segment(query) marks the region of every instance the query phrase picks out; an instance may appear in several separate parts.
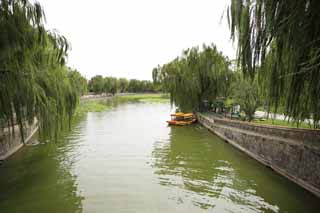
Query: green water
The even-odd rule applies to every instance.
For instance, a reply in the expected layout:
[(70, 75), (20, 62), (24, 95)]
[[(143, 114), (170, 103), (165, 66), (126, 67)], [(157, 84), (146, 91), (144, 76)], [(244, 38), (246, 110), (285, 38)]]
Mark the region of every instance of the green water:
[(28, 146), (0, 165), (0, 213), (7, 213), (18, 212), (43, 213), (86, 212), (90, 213), (101, 212), (260, 212), (317, 212), (320, 208), (320, 200), (291, 182), (251, 159), (218, 138), (199, 125), (184, 127), (168, 127), (165, 122), (171, 110), (168, 103), (123, 103), (107, 111), (87, 114), (75, 124), (73, 129), (56, 143), (41, 143)]

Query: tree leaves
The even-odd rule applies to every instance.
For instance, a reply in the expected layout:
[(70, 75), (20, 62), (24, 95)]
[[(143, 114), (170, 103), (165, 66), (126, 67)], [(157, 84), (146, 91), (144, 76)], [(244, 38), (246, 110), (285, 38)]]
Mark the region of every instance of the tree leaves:
[(41, 7), (38, 3), (31, 3), (26, 0), (0, 0), (0, 7), (0, 98), (0, 119), (11, 127), (13, 133), (13, 126), (17, 123), (20, 128), (21, 135), (24, 135), (24, 129), (26, 122), (33, 123), (35, 116), (39, 122), (40, 132), (47, 135), (56, 137), (61, 129), (63, 121), (66, 117), (71, 118), (78, 100), (79, 94), (78, 89), (72, 79), (75, 75), (68, 75), (69, 69), (64, 65), (69, 47), (66, 38), (55, 32), (49, 32), (44, 27), (44, 13)]
[[(252, 80), (256, 74), (264, 76), (259, 79), (269, 80), (269, 83), (262, 83), (269, 86), (268, 93), (269, 105), (273, 105), (276, 109), (279, 105), (286, 105), (286, 114), (296, 120), (301, 121), (312, 118), (314, 121), (314, 126), (319, 128), (320, 112), (320, 76), (319, 72), (320, 56), (320, 16), (319, 12), (320, 8), (320, 1), (298, 0), (293, 0), (289, 2), (276, 0), (231, 0), (231, 5), (229, 8), (229, 14), (231, 37), (238, 40), (238, 60), (245, 75), (249, 74)], [(261, 67), (258, 72), (256, 67)]]
[(165, 90), (171, 94), (171, 103), (173, 103), (181, 109), (185, 111), (192, 110), (201, 110), (202, 106), (204, 100), (214, 99), (218, 96), (228, 96), (229, 83), (231, 72), (229, 68), (230, 63), (228, 59), (219, 52), (214, 45), (209, 46), (203, 45), (201, 52), (197, 46), (190, 49), (184, 50), (181, 57), (177, 58), (161, 67), (159, 66), (153, 70), (153, 75), (154, 81), (161, 82)]

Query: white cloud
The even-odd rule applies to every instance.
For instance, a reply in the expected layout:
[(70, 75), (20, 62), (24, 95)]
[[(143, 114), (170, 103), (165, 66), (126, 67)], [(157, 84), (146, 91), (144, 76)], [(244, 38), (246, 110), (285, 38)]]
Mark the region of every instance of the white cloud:
[(151, 70), (158, 64), (166, 63), (181, 54), (182, 49), (198, 45), (215, 43), (219, 49), (230, 58), (235, 58), (235, 51), (230, 40), (230, 34), (226, 20), (221, 21), (222, 14), (230, 0), (113, 0), (92, 0), (88, 1), (80, 0), (38, 0), (44, 8), (46, 14), (48, 27), (57, 29), (71, 41), (72, 49), (69, 54), (69, 65), (77, 69), (88, 78), (98, 74), (109, 76), (143, 79), (151, 79)]

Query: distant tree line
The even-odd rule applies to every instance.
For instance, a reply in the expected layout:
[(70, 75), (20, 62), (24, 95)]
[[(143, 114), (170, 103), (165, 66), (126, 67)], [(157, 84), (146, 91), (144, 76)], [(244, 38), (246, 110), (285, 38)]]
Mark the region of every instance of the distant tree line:
[(129, 80), (125, 78), (105, 77), (104, 77), (100, 75), (96, 75), (89, 80), (88, 84), (88, 88), (89, 92), (92, 92), (98, 94), (107, 93), (111, 94), (122, 93), (130, 92), (128, 93), (138, 93), (155, 92), (159, 92), (159, 88), (158, 88), (154, 85), (152, 81), (144, 80), (131, 79)]

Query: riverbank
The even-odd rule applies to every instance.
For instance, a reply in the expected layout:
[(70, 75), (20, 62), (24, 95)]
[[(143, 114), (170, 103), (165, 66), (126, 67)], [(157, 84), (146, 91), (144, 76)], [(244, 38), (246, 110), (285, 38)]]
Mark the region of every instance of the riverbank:
[[(10, 131), (12, 131), (7, 127), (0, 130), (0, 161), (4, 161), (14, 154), (30, 141), (31, 138), (35, 135), (38, 130), (37, 120), (35, 118), (35, 122), (31, 125), (25, 124), (24, 134), (25, 141), (23, 144), (18, 124), (14, 125), (14, 134), (12, 135)], [(90, 111), (102, 111), (106, 109), (105, 106), (94, 102), (94, 101), (111, 99), (114, 96), (106, 95), (88, 95), (80, 97), (80, 105), (84, 105), (76, 109), (75, 115), (83, 114)]]
[(166, 121), (173, 110), (169, 103), (149, 102), (133, 100), (121, 101), (115, 99), (108, 101), (96, 101), (110, 105), (110, 110), (98, 112), (90, 112), (79, 118), (75, 117), (70, 130), (66, 129), (56, 142), (42, 142), (29, 146), (25, 146), (0, 166), (0, 212), (41, 212), (45, 209), (46, 213), (69, 212), (195, 212), (203, 213), (212, 212), (316, 212), (320, 207), (319, 199), (295, 184), (262, 165), (231, 146), (199, 125), (192, 125), (183, 127), (167, 126)]
[[(80, 99), (80, 103), (75, 112), (75, 116), (80, 116), (88, 112), (99, 112), (107, 110), (111, 108), (111, 106), (102, 102), (116, 98), (117, 98), (121, 101), (132, 101), (155, 102), (169, 102), (169, 98), (166, 94), (154, 93), (119, 93), (114, 95), (108, 94), (101, 94), (97, 95), (93, 94), (82, 96)], [(8, 158), (21, 149), (24, 145), (21, 141), (21, 137), (18, 125), (13, 126), (15, 130), (15, 134), (11, 135), (8, 128), (4, 128), (0, 133), (0, 162)], [(35, 123), (31, 125), (26, 124), (25, 133), (25, 143), (28, 143), (29, 141), (38, 130), (37, 122), (35, 119)]]
[(80, 102), (88, 101), (93, 100), (111, 99), (111, 98), (115, 97), (111, 94), (87, 94), (89, 95), (84, 95), (80, 97)]
[(169, 100), (169, 96), (168, 94), (158, 93), (116, 93), (115, 95), (109, 94), (92, 94), (81, 96), (80, 100), (81, 102), (99, 100), (107, 100), (111, 99), (115, 97), (119, 97), (120, 99), (131, 100), (149, 100), (158, 101), (160, 102), (164, 100), (168, 101)]
[[(37, 133), (38, 129), (38, 123), (36, 119), (32, 125), (30, 125), (26, 122), (24, 131), (25, 135), (24, 134), (25, 141), (23, 144), (18, 124), (14, 125), (14, 133), (12, 136), (11, 130), (7, 127), (1, 129), (0, 134), (0, 161), (4, 161), (21, 149), (24, 145), (28, 143), (33, 136)], [(105, 110), (105, 106), (96, 104), (91, 101), (100, 100), (104, 100), (108, 99), (113, 98), (113, 96), (107, 95), (88, 95), (80, 97), (80, 102), (86, 102), (90, 104), (80, 103), (85, 106), (81, 107), (78, 107), (75, 114), (82, 114), (89, 111), (100, 111)]]
[(256, 111), (255, 113), (255, 117), (259, 119), (253, 121), (254, 123), (261, 124), (281, 126), (284, 127), (297, 128), (314, 129), (313, 124), (313, 120), (309, 119), (310, 120), (305, 120), (304, 122), (300, 122), (299, 125), (295, 122), (291, 120), (289, 122), (288, 119), (284, 114), (278, 114), (270, 113), (268, 117), (268, 113), (264, 111)]
[(219, 118), (211, 114), (198, 113), (198, 119), (201, 124), (214, 133), (238, 149), (244, 152), (253, 158), (306, 189), (320, 198), (320, 130), (315, 130), (288, 128), (253, 124), (245, 122)]
[[(4, 128), (0, 135), (0, 161), (6, 160), (25, 145), (22, 142), (21, 134), (20, 133), (19, 126), (15, 124), (14, 129), (14, 134), (12, 135), (9, 128)], [(26, 126), (24, 130), (25, 136), (24, 134), (25, 142), (27, 144), (37, 131), (38, 129), (37, 121), (36, 118), (34, 122), (31, 126), (26, 123)]]

